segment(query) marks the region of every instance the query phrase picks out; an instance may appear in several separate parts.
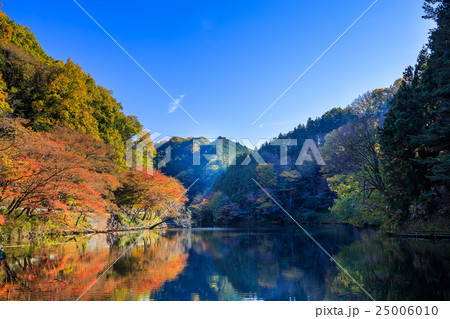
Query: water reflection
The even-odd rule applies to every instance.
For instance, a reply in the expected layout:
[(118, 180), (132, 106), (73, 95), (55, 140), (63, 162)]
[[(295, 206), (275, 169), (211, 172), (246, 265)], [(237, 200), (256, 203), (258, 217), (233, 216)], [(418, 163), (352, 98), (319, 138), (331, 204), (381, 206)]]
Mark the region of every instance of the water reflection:
[[(360, 240), (356, 241), (350, 245), (343, 247), (337, 257), (338, 262), (344, 264), (352, 275), (357, 280), (378, 300), (450, 300), (450, 242), (446, 241), (412, 240), (389, 238), (384, 238), (376, 234), (363, 232)], [(332, 288), (333, 295), (340, 294), (344, 288), (355, 290), (359, 289), (353, 283), (348, 281), (348, 276), (341, 273), (333, 279)]]
[(2, 266), (3, 262), (7, 257), (3, 250), (2, 250), (3, 248), (0, 244), (0, 266)]
[(174, 280), (181, 271), (185, 268), (188, 255), (186, 242), (179, 236), (170, 239), (158, 233), (147, 232), (129, 251), (125, 252), (126, 248), (137, 239), (140, 234), (130, 234), (119, 237), (111, 246), (111, 238), (105, 235), (99, 235), (88, 238), (83, 238), (60, 246), (28, 247), (11, 248), (10, 257), (0, 269), (0, 299), (5, 300), (75, 300), (124, 252), (124, 256), (116, 262), (110, 270), (83, 296), (82, 300), (127, 300), (148, 299), (152, 291), (159, 289), (167, 280)]
[[(180, 230), (160, 232), (146, 232), (129, 251), (127, 247), (139, 237), (141, 233), (98, 235), (80, 238), (63, 245), (12, 247), (4, 248), (9, 257), (0, 268), (0, 300), (76, 300), (121, 254), (125, 253), (97, 283), (83, 296), (83, 300), (320, 300), (368, 300), (367, 295), (344, 273), (313, 243), (297, 229), (241, 230)], [(322, 226), (312, 233), (316, 239), (378, 300), (448, 300), (450, 285), (448, 269), (450, 262), (450, 242), (415, 241), (400, 239), (387, 238), (374, 231), (341, 226)]]

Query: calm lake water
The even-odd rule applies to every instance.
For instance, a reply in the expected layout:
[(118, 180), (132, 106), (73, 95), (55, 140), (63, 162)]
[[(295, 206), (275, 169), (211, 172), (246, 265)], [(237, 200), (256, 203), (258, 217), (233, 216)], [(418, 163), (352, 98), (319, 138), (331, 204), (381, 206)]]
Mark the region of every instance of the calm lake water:
[[(298, 228), (286, 229), (213, 229), (150, 231), (143, 233), (123, 233), (115, 235), (103, 234), (85, 237), (78, 237), (64, 244), (32, 245), (25, 243), (18, 247), (12, 247), (4, 243), (7, 258), (0, 267), (0, 300), (76, 300), (88, 287), (93, 286), (83, 295), (82, 300), (368, 300), (368, 296), (341, 270)], [(386, 237), (373, 230), (360, 230), (349, 226), (337, 225), (322, 225), (307, 227), (322, 246), (377, 300), (450, 300), (450, 241), (410, 240)], [(97, 278), (123, 253), (121, 258), (96, 282)], [(136, 243), (130, 250), (126, 248), (137, 239)]]

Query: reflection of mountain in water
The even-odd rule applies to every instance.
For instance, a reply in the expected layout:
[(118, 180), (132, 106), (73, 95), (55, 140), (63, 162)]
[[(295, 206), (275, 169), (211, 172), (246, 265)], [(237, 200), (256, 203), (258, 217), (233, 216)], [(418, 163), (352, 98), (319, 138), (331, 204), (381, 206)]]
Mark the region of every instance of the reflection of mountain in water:
[[(162, 289), (155, 292), (151, 297), (161, 300), (232, 300), (253, 299), (276, 300), (369, 300), (368, 296), (313, 243), (301, 232), (295, 229), (287, 230), (246, 231), (242, 230), (204, 231), (193, 232), (193, 244), (189, 253), (188, 266), (176, 281), (166, 283)], [(321, 226), (320, 230), (312, 231), (313, 235), (323, 246), (332, 255), (378, 300), (448, 300), (450, 283), (447, 270), (450, 262), (450, 257), (447, 253), (450, 247), (450, 242), (415, 241), (384, 237), (380, 233), (369, 230), (360, 230), (347, 226)]]
[[(0, 300), (76, 300), (90, 285), (95, 284), (82, 298), (88, 300), (238, 300), (249, 299), (284, 300), (367, 300), (368, 298), (355, 283), (328, 258), (315, 244), (298, 229), (243, 229), (217, 230), (176, 230), (163, 233), (156, 232), (138, 233), (111, 235), (97, 235), (87, 238), (79, 238), (63, 245), (4, 247), (8, 257), (0, 268)], [(378, 300), (448, 300), (450, 283), (448, 271), (450, 264), (450, 242), (415, 241), (383, 237), (380, 233), (338, 225), (322, 226), (311, 233), (328, 252), (333, 255), (366, 290)], [(97, 278), (124, 252), (122, 257), (96, 282)], [(137, 244), (126, 250), (138, 238)]]
[[(257, 230), (238, 230), (206, 231), (196, 232), (196, 237), (198, 244), (194, 244), (189, 252), (188, 267), (179, 277), (177, 281), (165, 285), (163, 290), (155, 293), (154, 298), (166, 300), (189, 300), (193, 299), (208, 300), (230, 300), (253, 299), (278, 300), (321, 300), (325, 298), (328, 283), (326, 278), (337, 273), (333, 264), (315, 245), (300, 232), (295, 229), (290, 231), (268, 230), (262, 232)], [(346, 232), (328, 231), (319, 232), (315, 235), (331, 253), (337, 252), (339, 246), (348, 244), (358, 238), (358, 234), (354, 232), (354, 228), (345, 228)], [(352, 295), (353, 299), (367, 299), (358, 292)]]

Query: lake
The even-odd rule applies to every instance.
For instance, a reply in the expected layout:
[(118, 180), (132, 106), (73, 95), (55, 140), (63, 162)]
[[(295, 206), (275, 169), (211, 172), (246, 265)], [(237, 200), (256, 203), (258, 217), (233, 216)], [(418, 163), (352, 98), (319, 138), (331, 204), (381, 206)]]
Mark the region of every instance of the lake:
[[(365, 292), (298, 228), (240, 229), (209, 229), (169, 230), (95, 235), (75, 237), (65, 243), (32, 244), (28, 243), (12, 244), (3, 243), (6, 258), (0, 268), (0, 300), (76, 300), (84, 293), (81, 300), (370, 300)], [(377, 300), (450, 300), (450, 242), (391, 238), (378, 231), (342, 225), (310, 225), (305, 226), (319, 243)], [(136, 241), (135, 245), (128, 249), (129, 245)], [(122, 255), (117, 262), (109, 266)]]

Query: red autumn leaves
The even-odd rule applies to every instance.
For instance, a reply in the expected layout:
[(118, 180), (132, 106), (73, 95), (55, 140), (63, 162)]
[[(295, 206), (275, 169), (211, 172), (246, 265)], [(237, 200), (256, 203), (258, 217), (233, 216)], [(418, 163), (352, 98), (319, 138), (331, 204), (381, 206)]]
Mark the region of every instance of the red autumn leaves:
[(37, 133), (25, 127), (18, 120), (2, 119), (0, 130), (1, 134), (0, 145), (0, 201), (7, 206), (5, 215), (9, 215), (19, 208), (28, 215), (45, 212), (75, 210), (96, 210), (102, 213), (107, 207), (111, 193), (119, 184), (114, 175), (114, 168), (110, 159), (110, 148), (105, 144), (85, 134), (77, 134), (66, 128), (56, 127), (49, 133)]
[[(0, 206), (6, 207), (5, 216), (0, 214), (0, 224), (4, 225), (5, 219), (16, 218), (23, 214), (48, 218), (55, 212), (68, 212), (104, 214), (118, 209), (114, 191), (132, 185), (133, 197), (127, 204), (137, 208), (159, 212), (166, 206), (175, 201), (182, 205), (187, 199), (183, 196), (185, 189), (176, 179), (170, 178), (157, 171), (151, 176), (135, 171), (128, 171), (119, 165), (113, 148), (89, 135), (58, 126), (45, 133), (36, 132), (26, 127), (24, 121), (5, 118), (0, 118)], [(69, 218), (63, 222), (74, 224)]]

